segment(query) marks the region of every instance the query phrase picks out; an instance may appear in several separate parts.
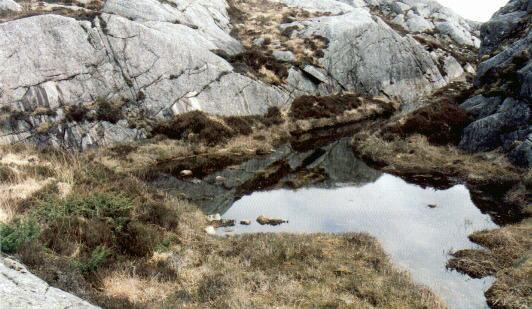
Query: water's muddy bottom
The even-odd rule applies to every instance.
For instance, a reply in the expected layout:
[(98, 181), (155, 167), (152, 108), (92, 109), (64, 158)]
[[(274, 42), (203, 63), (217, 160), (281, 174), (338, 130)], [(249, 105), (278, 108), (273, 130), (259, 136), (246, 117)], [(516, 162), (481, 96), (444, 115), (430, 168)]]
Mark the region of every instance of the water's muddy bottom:
[[(467, 239), (469, 234), (480, 230), (498, 227), (488, 215), (482, 213), (473, 203), (469, 192), (465, 186), (458, 185), (445, 190), (438, 190), (407, 183), (400, 178), (377, 171), (355, 158), (347, 140), (343, 139), (326, 146), (302, 152), (295, 151), (289, 146), (283, 147), (270, 156), (252, 160), (241, 165), (232, 167), (203, 179), (182, 180), (171, 177), (160, 179), (158, 185), (169, 188), (176, 188), (204, 207), (205, 213), (221, 213), (223, 218), (237, 220), (234, 227), (217, 229), (220, 234), (272, 232), (305, 233), (328, 233), (365, 232), (377, 238), (396, 265), (410, 272), (414, 280), (429, 287), (444, 299), (451, 308), (487, 308), (484, 292), (493, 282), (492, 278), (476, 279), (445, 268), (451, 252), (461, 249), (478, 247)], [(261, 225), (255, 220), (262, 215), (289, 221), (277, 226)], [(239, 221), (251, 220), (251, 225), (240, 225)]]

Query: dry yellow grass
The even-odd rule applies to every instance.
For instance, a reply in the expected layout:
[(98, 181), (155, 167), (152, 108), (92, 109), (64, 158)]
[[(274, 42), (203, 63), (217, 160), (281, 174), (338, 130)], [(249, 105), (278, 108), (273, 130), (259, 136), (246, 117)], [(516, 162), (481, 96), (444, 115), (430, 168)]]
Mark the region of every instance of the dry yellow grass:
[(523, 177), (526, 172), (515, 167), (501, 154), (494, 152), (487, 154), (471, 154), (465, 153), (453, 146), (435, 146), (430, 144), (423, 135), (415, 135), (404, 138), (397, 138), (393, 140), (386, 140), (375, 133), (363, 132), (356, 135), (353, 139), (353, 148), (363, 158), (384, 166), (382, 170), (394, 173), (410, 173), (425, 174), (438, 173), (453, 177), (459, 177), (466, 181), (473, 183), (491, 182), (496, 183), (518, 183)]
[(495, 230), (478, 232), (471, 235), (470, 239), (486, 248), (481, 250), (464, 250), (454, 253), (454, 258), (449, 261), (449, 267), (462, 271), (476, 277), (495, 276), (497, 280), (486, 293), (489, 304), (494, 308), (530, 308), (532, 304), (532, 220), (528, 219), (521, 223), (508, 226)]

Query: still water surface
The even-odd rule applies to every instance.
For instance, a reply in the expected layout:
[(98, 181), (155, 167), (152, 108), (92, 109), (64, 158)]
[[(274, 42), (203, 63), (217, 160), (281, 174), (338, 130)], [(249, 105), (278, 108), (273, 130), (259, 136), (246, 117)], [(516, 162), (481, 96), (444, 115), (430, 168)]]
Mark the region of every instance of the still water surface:
[[(351, 148), (350, 139), (345, 138), (305, 151), (292, 149), (291, 145), (284, 145), (268, 156), (256, 158), (199, 179), (185, 180), (170, 176), (159, 179), (156, 186), (170, 191), (174, 190), (201, 205), (204, 211), (209, 214), (221, 213), (223, 218), (253, 221), (250, 226), (236, 225), (230, 233), (284, 232), (300, 233), (329, 232), (333, 233), (354, 232), (365, 232), (377, 238), (396, 265), (409, 272), (414, 280), (429, 287), (446, 301), (452, 309), (486, 308), (484, 292), (493, 282), (492, 278), (477, 279), (446, 269), (449, 253), (457, 250), (477, 247), (467, 239), (472, 232), (497, 227), (488, 215), (483, 214), (473, 203), (469, 192), (465, 186), (460, 185), (444, 190), (420, 187), (374, 169), (355, 157)], [(274, 227), (258, 225), (254, 220), (261, 215), (289, 220), (288, 224)], [(303, 188), (295, 190), (285, 189), (293, 186)], [(229, 233), (221, 228), (219, 233)], [(223, 182), (215, 181), (222, 176)]]
[(266, 192), (256, 192), (242, 198), (234, 203), (222, 217), (239, 220), (253, 220), (260, 215), (289, 220), (288, 224), (275, 227), (269, 226), (262, 226), (255, 222), (249, 226), (235, 226), (232, 233), (280, 232), (301, 233), (328, 232), (336, 233), (349, 232), (366, 232), (377, 238), (396, 265), (409, 271), (415, 281), (426, 285), (443, 298), (451, 308), (486, 308), (486, 302), (483, 293), (494, 282), (492, 278), (474, 279), (454, 271), (447, 270), (445, 266), (449, 258), (449, 252), (460, 249), (477, 247), (467, 239), (472, 232), (497, 227), (487, 215), (481, 213), (471, 200), (468, 190), (460, 184), (447, 190), (437, 190), (409, 184), (397, 177), (383, 174), (376, 181), (362, 185), (339, 184), (328, 188), (305, 188), (297, 190), (280, 189)]

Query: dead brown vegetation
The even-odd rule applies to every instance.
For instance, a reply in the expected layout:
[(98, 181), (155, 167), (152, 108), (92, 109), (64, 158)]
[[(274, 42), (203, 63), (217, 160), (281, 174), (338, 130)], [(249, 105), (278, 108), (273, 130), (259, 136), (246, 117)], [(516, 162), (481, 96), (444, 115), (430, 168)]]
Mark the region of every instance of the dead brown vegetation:
[(282, 124), (284, 121), (280, 110), (276, 107), (270, 107), (264, 116), (230, 116), (224, 117), (220, 116), (208, 115), (200, 111), (194, 111), (174, 116), (171, 120), (161, 122), (153, 127), (152, 134), (161, 134), (171, 139), (184, 140), (195, 143), (204, 143), (211, 146), (227, 143), (231, 139), (238, 136), (248, 136), (258, 129)]
[(327, 118), (340, 115), (347, 111), (352, 110), (357, 108), (364, 102), (363, 98), (355, 94), (346, 94), (344, 95), (336, 95), (323, 97), (311, 96), (302, 96), (297, 98), (293, 101), (290, 109), (289, 116), (294, 119), (300, 119), (300, 120), (312, 118)]
[[(277, 60), (272, 56), (271, 52), (259, 50), (254, 48), (251, 48), (242, 53), (229, 58), (229, 60), (236, 69), (241, 72), (254, 72), (255, 74), (262, 75), (262, 78), (268, 78), (271, 76), (275, 76), (276, 80), (271, 80), (271, 82), (279, 84), (288, 77), (288, 67)], [(264, 72), (266, 71), (273, 73), (268, 75)]]
[(473, 117), (464, 110), (458, 106), (450, 103), (443, 102), (438, 104), (433, 104), (419, 109), (410, 114), (403, 121), (395, 123), (385, 128), (383, 134), (399, 135), (405, 137), (414, 134), (421, 134), (427, 137), (429, 142), (436, 145), (455, 144), (459, 143), (462, 135), (463, 129), (473, 121)]
[(463, 250), (453, 253), (453, 258), (448, 262), (448, 267), (453, 268), (477, 278), (493, 275), (498, 279), (485, 293), (491, 308), (529, 308), (532, 304), (532, 285), (530, 281), (532, 274), (532, 257), (530, 253), (532, 249), (532, 222), (529, 218), (522, 223), (501, 228), (496, 230), (477, 232), (470, 236), (471, 240), (485, 248), (478, 250)]

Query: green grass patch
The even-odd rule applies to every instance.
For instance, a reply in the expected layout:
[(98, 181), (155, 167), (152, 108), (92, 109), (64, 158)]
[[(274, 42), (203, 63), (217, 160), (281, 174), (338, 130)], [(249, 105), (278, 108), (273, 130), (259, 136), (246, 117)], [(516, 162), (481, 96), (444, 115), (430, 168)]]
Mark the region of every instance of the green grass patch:
[(74, 261), (74, 266), (79, 269), (83, 273), (92, 273), (96, 271), (106, 262), (108, 258), (111, 254), (111, 251), (107, 248), (103, 246), (98, 246), (93, 250), (91, 254), (88, 258)]
[(13, 253), (18, 251), (21, 247), (21, 246), (38, 238), (40, 234), (40, 230), (38, 225), (36, 221), (32, 219), (18, 219), (9, 224), (0, 224), (0, 252), (9, 253)]
[(88, 219), (99, 218), (110, 218), (115, 221), (116, 227), (119, 231), (123, 226), (123, 222), (129, 217), (134, 206), (132, 201), (128, 198), (120, 194), (102, 193), (96, 193), (86, 196), (71, 196), (63, 200), (55, 198), (44, 201), (41, 206), (37, 209), (35, 213), (38, 219), (48, 222), (54, 221), (59, 218), (71, 216), (80, 216)]

